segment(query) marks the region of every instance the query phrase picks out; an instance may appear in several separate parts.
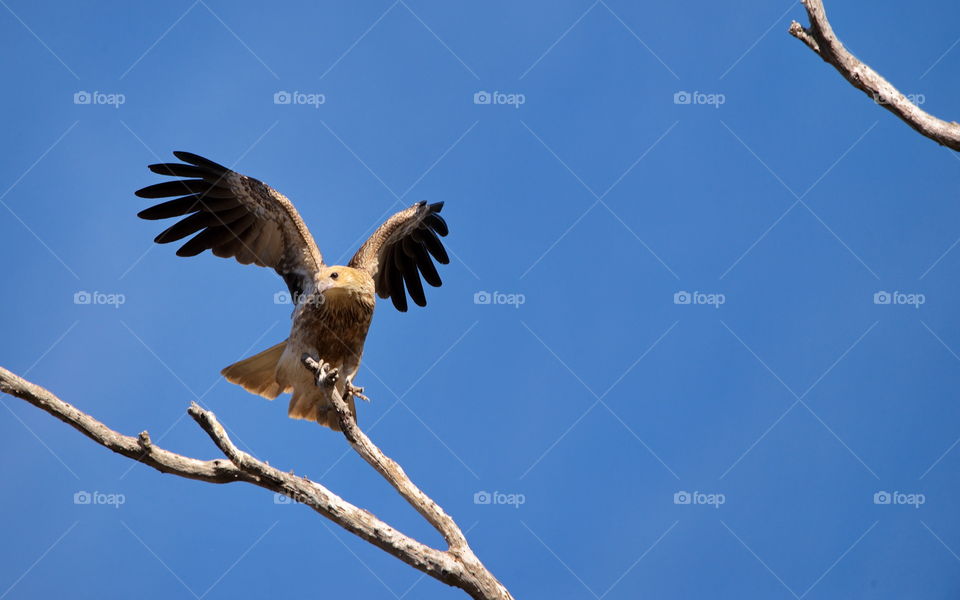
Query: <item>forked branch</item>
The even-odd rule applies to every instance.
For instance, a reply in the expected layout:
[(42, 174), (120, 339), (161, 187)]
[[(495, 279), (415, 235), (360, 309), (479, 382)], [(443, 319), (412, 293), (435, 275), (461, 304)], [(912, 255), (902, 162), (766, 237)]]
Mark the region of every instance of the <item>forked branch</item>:
[(345, 529), (443, 583), (460, 588), (477, 600), (512, 600), (512, 596), (480, 562), (470, 549), (461, 531), (447, 514), (412, 483), (399, 466), (383, 454), (357, 426), (339, 394), (334, 398), (343, 431), (353, 447), (375, 468), (443, 535), (450, 547), (445, 551), (430, 547), (404, 534), (370, 513), (346, 501), (319, 483), (279, 470), (237, 448), (213, 413), (192, 402), (188, 412), (224, 455), (226, 459), (201, 460), (181, 455), (157, 446), (144, 431), (136, 437), (120, 434), (46, 390), (0, 367), (0, 392), (25, 400), (78, 430), (95, 442), (117, 453), (147, 465), (161, 472), (212, 483), (246, 482), (285, 495), (306, 505)]
[(837, 70), (855, 87), (867, 94), (873, 101), (891, 112), (921, 134), (956, 151), (960, 151), (960, 124), (942, 120), (921, 109), (877, 72), (850, 53), (836, 36), (827, 18), (822, 0), (802, 0), (810, 22), (809, 29), (793, 20), (788, 32), (801, 41)]

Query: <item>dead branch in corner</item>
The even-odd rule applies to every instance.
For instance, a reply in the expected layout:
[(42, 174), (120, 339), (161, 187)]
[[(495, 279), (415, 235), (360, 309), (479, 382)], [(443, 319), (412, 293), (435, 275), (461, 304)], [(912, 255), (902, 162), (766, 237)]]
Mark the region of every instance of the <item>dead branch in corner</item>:
[(802, 0), (810, 22), (809, 29), (793, 20), (788, 32), (801, 41), (844, 76), (852, 85), (867, 94), (873, 101), (894, 114), (922, 135), (956, 151), (960, 151), (960, 124), (942, 120), (922, 110), (883, 77), (848, 51), (835, 34), (827, 18), (822, 0)]

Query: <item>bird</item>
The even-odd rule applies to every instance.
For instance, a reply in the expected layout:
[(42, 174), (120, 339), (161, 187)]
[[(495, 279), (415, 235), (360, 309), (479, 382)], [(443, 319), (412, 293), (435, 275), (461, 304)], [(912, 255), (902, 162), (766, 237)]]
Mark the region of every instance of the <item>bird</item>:
[[(422, 280), (434, 288), (443, 284), (434, 262), (448, 265), (449, 257), (440, 238), (449, 235), (448, 225), (440, 214), (444, 203), (420, 201), (386, 219), (360, 247), (346, 265), (327, 265), (309, 230), (291, 201), (267, 184), (195, 154), (175, 150), (173, 155), (182, 162), (147, 165), (152, 173), (181, 178), (151, 185), (135, 191), (136, 196), (147, 199), (173, 198), (138, 212), (141, 219), (156, 220), (184, 217), (155, 237), (157, 244), (176, 242), (194, 234), (175, 254), (190, 258), (210, 249), (214, 256), (236, 259), (240, 263), (273, 268), (284, 280), (294, 307), (290, 332), (286, 340), (222, 369), (223, 378), (271, 401), (283, 393), (291, 393), (287, 416), (317, 423), (336, 431), (342, 428), (331, 398), (334, 388), (346, 402), (355, 421), (357, 416), (355, 398), (367, 399), (353, 382), (359, 368), (377, 297), (390, 298), (397, 311), (407, 312), (407, 293), (417, 306), (427, 306)], [(316, 374), (303, 365), (307, 356), (327, 366), (336, 377), (319, 386)]]

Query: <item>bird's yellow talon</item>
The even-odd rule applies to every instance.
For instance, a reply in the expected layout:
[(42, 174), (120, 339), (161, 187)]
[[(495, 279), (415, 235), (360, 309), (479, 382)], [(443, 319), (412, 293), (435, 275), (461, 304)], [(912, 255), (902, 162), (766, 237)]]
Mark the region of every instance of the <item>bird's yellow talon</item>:
[(362, 400), (366, 402), (370, 402), (370, 399), (364, 395), (364, 387), (354, 386), (351, 382), (347, 381), (346, 392), (349, 395)]

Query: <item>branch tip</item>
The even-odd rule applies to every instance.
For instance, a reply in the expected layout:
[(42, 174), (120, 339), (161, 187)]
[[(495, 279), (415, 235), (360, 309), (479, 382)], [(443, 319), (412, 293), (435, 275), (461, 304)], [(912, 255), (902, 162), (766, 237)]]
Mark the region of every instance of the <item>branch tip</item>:
[(925, 137), (960, 152), (960, 125), (940, 119), (924, 111), (879, 74), (848, 51), (836, 35), (826, 15), (822, 0), (801, 0), (811, 24), (806, 28), (796, 21), (791, 22), (788, 32), (801, 41), (825, 61), (829, 63), (852, 85), (873, 99), (882, 98), (891, 100), (878, 103)]

